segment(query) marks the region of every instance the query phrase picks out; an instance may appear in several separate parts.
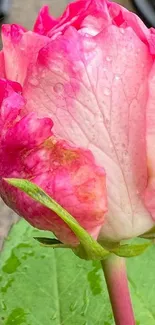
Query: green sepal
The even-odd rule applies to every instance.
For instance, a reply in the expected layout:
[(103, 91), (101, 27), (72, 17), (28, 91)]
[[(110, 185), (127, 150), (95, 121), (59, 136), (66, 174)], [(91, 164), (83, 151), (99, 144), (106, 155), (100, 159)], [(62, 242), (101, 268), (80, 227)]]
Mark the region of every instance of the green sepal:
[(147, 232), (139, 236), (141, 238), (152, 240), (155, 239), (155, 227), (152, 227), (154, 228), (150, 228), (152, 229)]
[(101, 260), (105, 258), (105, 257), (109, 255), (109, 251), (105, 249), (95, 240), (89, 235), (85, 229), (80, 226), (76, 219), (75, 219), (63, 208), (47, 194), (39, 187), (35, 184), (30, 182), (30, 181), (23, 179), (19, 179), (11, 178), (9, 179), (5, 179), (6, 182), (15, 187), (19, 189), (36, 201), (40, 203), (56, 213), (69, 227), (71, 229), (78, 239), (80, 243), (77, 247), (72, 250), (76, 253), (75, 254), (84, 259), (84, 258), (88, 260)]
[(152, 244), (151, 242), (148, 242), (146, 243), (134, 245), (130, 244), (121, 245), (115, 249), (111, 250), (113, 251), (110, 251), (117, 255), (121, 257), (133, 257), (141, 255), (145, 250), (149, 248)]

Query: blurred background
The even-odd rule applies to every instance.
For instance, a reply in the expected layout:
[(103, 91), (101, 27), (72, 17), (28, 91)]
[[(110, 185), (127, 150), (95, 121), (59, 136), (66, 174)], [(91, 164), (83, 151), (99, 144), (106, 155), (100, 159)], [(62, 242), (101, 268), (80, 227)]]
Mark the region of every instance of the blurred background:
[[(21, 0), (0, 0), (0, 2), (3, 1), (7, 3), (12, 2), (12, 8), (10, 13), (9, 22), (13, 22), (22, 23), (25, 27), (29, 28), (31, 27), (38, 12), (38, 11), (43, 5), (48, 4), (50, 7), (53, 15), (57, 16), (60, 15), (69, 1), (67, 0), (29, 0), (25, 1)], [(116, 1), (117, 0), (113, 1), (119, 3), (123, 5), (127, 8), (131, 10), (133, 9), (132, 5), (130, 0), (120, 0)]]
[[(51, 13), (56, 16), (60, 15), (64, 9), (68, 2), (68, 0), (29, 0), (25, 1), (21, 0), (0, 0), (1, 10), (0, 15), (4, 12), (9, 12), (9, 14), (5, 20), (6, 22), (13, 23), (18, 23), (28, 28), (31, 28), (33, 24), (39, 10), (44, 4), (48, 4), (51, 9)], [(4, 238), (6, 236), (11, 224), (17, 221), (17, 216), (8, 208), (3, 204), (0, 199), (0, 249)], [(130, 10), (134, 10), (132, 3), (136, 3), (138, 1), (122, 0), (113, 1), (118, 3)], [(149, 2), (149, 0), (138, 0), (140, 4), (144, 3)], [(11, 8), (9, 10), (9, 3), (11, 4)], [(0, 19), (2, 22), (2, 15)]]

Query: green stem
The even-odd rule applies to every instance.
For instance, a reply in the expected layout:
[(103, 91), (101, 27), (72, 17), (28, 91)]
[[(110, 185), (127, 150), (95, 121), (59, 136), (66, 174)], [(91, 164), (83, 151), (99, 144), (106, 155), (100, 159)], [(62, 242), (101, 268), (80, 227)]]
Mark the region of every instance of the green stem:
[(135, 325), (134, 315), (133, 312), (130, 295), (128, 286), (128, 282), (127, 278), (126, 269), (125, 259), (119, 257), (115, 255), (110, 255), (106, 260), (102, 261), (102, 265), (106, 281), (110, 299), (116, 324), (117, 325)]

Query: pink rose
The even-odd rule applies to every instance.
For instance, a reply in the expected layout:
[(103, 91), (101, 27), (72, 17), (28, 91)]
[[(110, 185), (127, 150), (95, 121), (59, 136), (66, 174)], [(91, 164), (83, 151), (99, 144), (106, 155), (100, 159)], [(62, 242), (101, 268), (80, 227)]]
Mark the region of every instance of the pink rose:
[[(71, 213), (94, 238), (100, 237), (117, 240), (138, 236), (153, 227), (155, 218), (155, 147), (154, 143), (155, 123), (155, 65), (155, 30), (146, 28), (139, 18), (119, 5), (105, 0), (80, 0), (69, 5), (63, 15), (58, 20), (49, 15), (47, 6), (40, 11), (32, 33), (17, 25), (4, 25), (2, 35), (4, 45), (0, 60), (0, 69), (1, 77), (15, 82), (1, 80), (1, 111), (0, 123), (1, 127), (0, 168), (0, 192), (6, 203), (36, 227), (53, 230), (61, 241), (72, 243), (75, 239), (67, 227), (51, 212), (30, 199), (24, 194), (5, 184), (1, 177), (16, 177), (29, 179), (37, 183)], [(106, 207), (105, 180), (104, 168), (106, 173), (108, 204), (108, 211), (105, 218)], [(18, 84), (22, 85), (22, 91)]]

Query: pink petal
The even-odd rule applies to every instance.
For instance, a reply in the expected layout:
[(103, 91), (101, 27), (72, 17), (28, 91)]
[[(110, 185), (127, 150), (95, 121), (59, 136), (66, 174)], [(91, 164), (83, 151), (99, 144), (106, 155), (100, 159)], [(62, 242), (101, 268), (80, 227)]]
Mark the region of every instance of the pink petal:
[(4, 55), (3, 51), (0, 51), (0, 74), (1, 78), (5, 78), (5, 66), (4, 59)]
[(145, 194), (145, 201), (147, 209), (149, 210), (151, 214), (155, 221), (155, 62), (153, 68), (151, 71), (149, 79), (149, 97), (147, 105), (147, 149), (148, 169), (148, 177), (149, 175), (147, 187)]
[[(35, 119), (49, 117), (54, 121), (54, 133), (65, 139), (70, 141), (78, 147), (84, 147), (91, 150), (99, 165), (105, 166), (108, 178), (109, 211), (102, 234), (114, 240), (136, 236), (148, 230), (153, 224), (150, 213), (154, 214), (154, 176), (150, 176), (150, 186), (145, 194), (145, 202), (147, 209), (144, 205), (143, 198), (148, 180), (146, 145), (146, 105), (148, 98), (148, 78), (153, 65), (155, 50), (155, 30), (147, 28), (137, 16), (115, 3), (104, 0), (80, 0), (69, 5), (63, 15), (56, 21), (48, 15), (47, 7), (43, 7), (35, 25), (35, 33), (27, 32), (18, 26), (5, 27), (3, 35), (4, 43), (4, 56), (0, 57), (3, 66), (5, 60), (7, 77), (20, 82), (24, 86), (23, 93), (27, 100), (27, 104), (22, 111), (23, 115), (30, 113), (28, 117), (34, 119), (33, 110), (37, 115)], [(153, 111), (154, 104), (153, 91), (154, 84), (153, 77), (150, 78), (150, 86), (151, 96), (148, 104), (147, 119), (147, 148), (151, 170), (154, 163), (154, 157), (153, 136), (154, 132)], [(17, 94), (12, 96), (13, 114), (15, 114), (15, 101)], [(153, 127), (149, 127), (152, 118)], [(7, 128), (3, 126), (3, 135)]]
[(107, 1), (107, 2), (109, 9), (109, 13), (112, 20), (112, 24), (115, 24), (120, 27), (124, 29), (127, 28), (132, 28), (133, 30), (140, 39), (147, 45), (148, 45), (150, 50), (151, 54), (155, 54), (155, 30), (154, 28), (148, 29), (137, 15), (129, 11), (123, 7), (116, 3), (111, 2)]
[(49, 10), (48, 6), (44, 6), (40, 11), (36, 21), (34, 27), (33, 31), (41, 35), (48, 36), (48, 32), (54, 27), (58, 24), (58, 20), (54, 18), (49, 14)]
[[(71, 2), (67, 7), (63, 15), (56, 19), (49, 15), (49, 8), (46, 6), (42, 8), (39, 14), (34, 27), (34, 31), (42, 35), (45, 35), (53, 39), (64, 33), (69, 26), (74, 26), (77, 30), (83, 28), (83, 25), (85, 25), (85, 20), (91, 22), (86, 25), (90, 27), (94, 29), (98, 24), (100, 27), (97, 26), (97, 30), (101, 30), (107, 25), (109, 17), (107, 5), (107, 1), (97, 0), (80, 0), (75, 2)], [(99, 21), (96, 24), (96, 18)]]
[(39, 50), (50, 41), (44, 36), (40, 37), (38, 34), (31, 32), (27, 32), (23, 30), (23, 28), (17, 25), (3, 25), (2, 34), (5, 69), (6, 78), (16, 81), (23, 85), (26, 78), (28, 69), (35, 61), (38, 55)]
[[(14, 92), (8, 82), (4, 82), (4, 98), (1, 105), (0, 114), (1, 135), (0, 140), (0, 194), (4, 201), (15, 211), (29, 221), (32, 225), (41, 229), (49, 230), (53, 231), (60, 240), (64, 242), (73, 244), (77, 243), (77, 238), (57, 215), (38, 203), (31, 200), (28, 196), (14, 188), (9, 186), (3, 181), (3, 177), (11, 177), (24, 178), (32, 181), (40, 186), (59, 203), (70, 212), (89, 233), (96, 239), (104, 221), (104, 215), (107, 209), (106, 204), (106, 197), (105, 174), (104, 170), (96, 165), (94, 158), (90, 151), (73, 146), (66, 141), (56, 138), (53, 134), (51, 130), (53, 123), (50, 118), (43, 118), (39, 119), (35, 114), (30, 113), (22, 117), (23, 113), (23, 99), (18, 93)], [(16, 98), (16, 106), (13, 99)]]
[[(137, 36), (131, 28), (127, 28), (122, 31), (116, 26), (110, 26), (94, 38), (81, 36), (75, 29), (70, 28), (61, 39), (53, 41), (39, 53), (38, 62), (28, 79), (24, 89), (24, 96), (28, 99), (27, 111), (35, 110), (42, 116), (51, 116), (54, 122), (54, 132), (60, 136), (72, 142), (78, 146), (83, 146), (90, 149), (101, 166), (105, 166), (108, 182), (109, 212), (107, 216), (107, 224), (103, 227), (104, 235), (113, 239), (127, 238), (138, 235), (151, 227), (153, 223), (149, 214), (145, 208), (141, 198), (147, 183), (146, 149), (145, 142), (145, 109), (148, 95), (147, 88), (147, 80), (152, 64), (152, 58), (147, 47)], [(32, 86), (33, 74), (38, 76), (38, 85)]]

